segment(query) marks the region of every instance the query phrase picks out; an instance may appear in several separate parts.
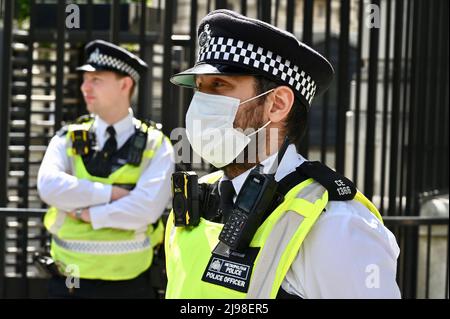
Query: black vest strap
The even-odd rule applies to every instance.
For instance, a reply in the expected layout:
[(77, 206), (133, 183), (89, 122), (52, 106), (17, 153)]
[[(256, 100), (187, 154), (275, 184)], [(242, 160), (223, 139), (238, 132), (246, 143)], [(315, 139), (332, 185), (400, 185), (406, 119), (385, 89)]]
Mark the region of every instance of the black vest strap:
[(354, 184), (349, 179), (333, 170), (325, 165), (317, 161), (306, 161), (297, 167), (295, 171), (289, 174), (279, 181), (278, 186), (279, 193), (285, 195), (294, 187), (309, 178), (312, 178), (324, 187), (328, 192), (329, 201), (344, 201), (351, 200), (355, 197), (357, 190)]
[(293, 188), (304, 181), (308, 179), (309, 177), (303, 174), (296, 167), (296, 170), (283, 178), (278, 182), (278, 192), (284, 196)]
[(329, 201), (346, 201), (351, 200), (355, 197), (357, 190), (354, 184), (349, 179), (333, 170), (325, 165), (317, 161), (307, 161), (298, 167), (297, 166), (297, 170), (301, 174), (308, 177), (312, 178), (323, 186), (328, 192), (328, 197)]

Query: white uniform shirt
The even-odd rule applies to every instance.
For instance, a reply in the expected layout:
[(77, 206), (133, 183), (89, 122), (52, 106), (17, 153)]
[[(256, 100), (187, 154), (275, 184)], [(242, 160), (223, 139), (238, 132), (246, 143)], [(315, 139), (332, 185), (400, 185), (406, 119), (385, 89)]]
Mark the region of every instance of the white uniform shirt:
[[(400, 251), (394, 236), (366, 207), (357, 201), (330, 201), (304, 241), (281, 286), (288, 293), (309, 299), (316, 298), (400, 298), (400, 293), (396, 280), (397, 259)], [(278, 181), (292, 172), (306, 160), (296, 150), (295, 145), (289, 145), (274, 177)], [(237, 195), (250, 171), (250, 170), (249, 170), (231, 180)], [(264, 167), (265, 174), (276, 159), (278, 154), (274, 154), (261, 163)]]
[[(39, 170), (37, 182), (37, 186), (41, 199), (49, 205), (54, 206), (60, 210), (69, 212), (79, 208), (89, 208), (93, 228), (98, 229), (107, 227), (131, 230), (138, 230), (144, 228), (149, 224), (156, 222), (162, 214), (171, 196), (170, 182), (171, 175), (174, 171), (174, 154), (173, 147), (164, 138), (161, 146), (141, 175), (134, 189), (128, 195), (110, 203), (112, 189), (111, 185), (80, 179), (72, 175), (70, 161), (66, 152), (66, 137), (55, 135), (49, 144)], [(135, 132), (135, 119), (130, 109), (128, 116), (113, 125), (115, 130), (118, 150)], [(101, 150), (109, 135), (105, 130), (109, 125), (97, 116), (93, 124), (98, 146)], [(153, 132), (156, 138), (157, 132)]]

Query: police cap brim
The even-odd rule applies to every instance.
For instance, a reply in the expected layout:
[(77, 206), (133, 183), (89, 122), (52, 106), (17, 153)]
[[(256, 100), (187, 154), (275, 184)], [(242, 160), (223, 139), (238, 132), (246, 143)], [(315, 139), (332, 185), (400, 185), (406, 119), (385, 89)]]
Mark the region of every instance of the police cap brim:
[(199, 63), (193, 67), (184, 71), (174, 75), (170, 78), (170, 82), (176, 85), (192, 88), (196, 88), (195, 78), (199, 75), (218, 75), (229, 76), (258, 75), (255, 71), (250, 69), (246, 69), (240, 66), (239, 67), (227, 64), (217, 64)]
[(85, 64), (76, 68), (76, 71), (85, 72), (105, 71), (109, 71), (120, 74), (129, 76), (129, 75), (123, 72), (121, 72), (113, 68), (97, 66), (94, 66), (90, 64)]

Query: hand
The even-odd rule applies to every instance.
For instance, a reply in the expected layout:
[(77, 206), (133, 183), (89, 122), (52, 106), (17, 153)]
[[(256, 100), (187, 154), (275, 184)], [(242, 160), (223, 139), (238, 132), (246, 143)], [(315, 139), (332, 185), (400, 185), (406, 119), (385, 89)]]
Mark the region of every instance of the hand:
[(119, 199), (125, 196), (129, 195), (129, 191), (123, 188), (116, 186), (112, 186), (111, 199), (111, 201), (114, 201)]
[(87, 223), (91, 222), (90, 213), (88, 208), (84, 208), (82, 211), (81, 216), (81, 218), (77, 218), (75, 212), (68, 212), (67, 215), (72, 218), (75, 219), (80, 220)]

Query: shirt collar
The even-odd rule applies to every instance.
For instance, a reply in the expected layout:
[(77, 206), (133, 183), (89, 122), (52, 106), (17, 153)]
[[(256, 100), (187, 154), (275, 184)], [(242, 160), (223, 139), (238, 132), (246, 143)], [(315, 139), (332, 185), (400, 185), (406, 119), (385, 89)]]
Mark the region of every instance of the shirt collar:
[[(133, 121), (133, 113), (130, 107), (128, 115), (127, 116), (117, 122), (113, 124), (113, 126), (116, 132), (116, 136), (122, 135), (123, 133), (128, 131), (131, 126), (134, 126)], [(109, 136), (106, 130), (110, 125), (103, 120), (97, 115), (96, 114), (95, 121), (95, 128), (97, 136), (101, 136), (105, 138)]]
[[(301, 164), (307, 160), (298, 153), (294, 144), (290, 144), (287, 149), (279, 165), (275, 175), (275, 180), (278, 181), (294, 171)], [(253, 168), (251, 168), (238, 176), (232, 179), (233, 186), (235, 190), (236, 194), (238, 194), (245, 180)], [(263, 167), (263, 173), (267, 173), (270, 168), (276, 159), (277, 161), (278, 152), (273, 154), (269, 157), (260, 163)], [(228, 180), (228, 178), (224, 175), (221, 180)]]

